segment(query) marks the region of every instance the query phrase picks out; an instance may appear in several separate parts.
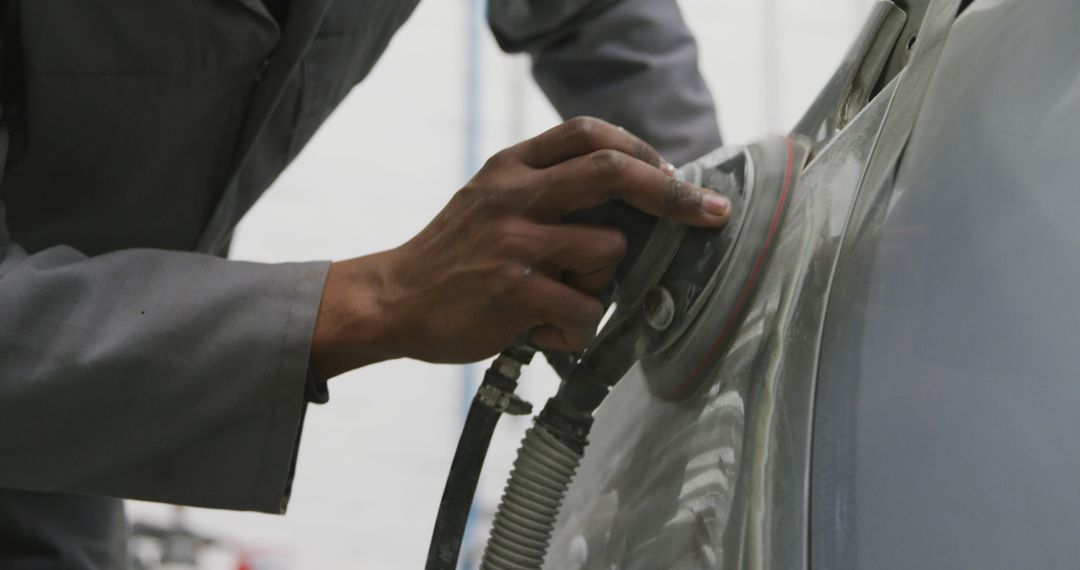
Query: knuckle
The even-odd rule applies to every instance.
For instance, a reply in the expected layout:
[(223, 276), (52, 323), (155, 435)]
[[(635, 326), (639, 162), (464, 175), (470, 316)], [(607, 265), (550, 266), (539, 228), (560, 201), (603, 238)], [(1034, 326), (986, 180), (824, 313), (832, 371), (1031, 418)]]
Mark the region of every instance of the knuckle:
[(473, 216), (487, 214), (490, 189), (484, 184), (473, 179), (460, 188), (451, 198), (447, 209), (452, 209), (456, 212), (462, 212), (466, 215)]
[(491, 277), (487, 280), (493, 286), (492, 297), (506, 303), (513, 303), (520, 294), (530, 273), (529, 268), (519, 263), (500, 263), (491, 269)]
[(530, 273), (529, 269), (522, 264), (516, 263), (507, 263), (500, 268), (502, 281), (508, 286), (509, 290), (514, 292), (519, 291), (525, 281), (525, 277)]
[(460, 199), (468, 197), (482, 195), (485, 190), (485, 185), (474, 177), (460, 188), (455, 194), (452, 199)]
[(593, 152), (590, 156), (596, 167), (601, 173), (610, 176), (621, 174), (626, 165), (626, 156), (616, 150), (608, 149), (605, 149)]
[(486, 171), (495, 170), (505, 166), (512, 162), (511, 153), (509, 149), (504, 149), (490, 156), (485, 162), (481, 169)]
[(590, 296), (591, 297), (587, 297), (583, 305), (583, 315), (585, 318), (587, 326), (593, 329), (598, 325), (604, 314), (604, 307), (600, 300)]
[(578, 116), (571, 119), (566, 123), (574, 137), (581, 139), (587, 143), (596, 144), (600, 138), (603, 125), (602, 121), (593, 117), (585, 116)]
[[(500, 210), (517, 203), (515, 197), (524, 185), (524, 176), (517, 172), (511, 172), (501, 169), (492, 170), (486, 166), (466, 183), (458, 192), (455, 197), (475, 199), (482, 206), (495, 207)], [(488, 161), (495, 160), (494, 157)]]
[(666, 189), (664, 193), (664, 210), (670, 213), (676, 213), (686, 211), (696, 207), (700, 199), (691, 189), (688, 184), (678, 179), (672, 178), (667, 183)]
[(603, 313), (603, 306), (599, 300), (589, 295), (579, 293), (574, 295), (574, 299), (566, 306), (573, 308), (571, 319), (575, 326), (582, 328), (594, 327), (599, 321)]
[(639, 159), (650, 164), (656, 164), (659, 160), (659, 154), (647, 143), (639, 139), (635, 142), (633, 150), (634, 156)]
[(516, 257), (516, 254), (527, 248), (530, 240), (526, 235), (526, 231), (518, 220), (509, 219), (498, 222), (494, 227), (494, 245), (499, 249), (507, 253), (511, 256)]
[(576, 133), (587, 133), (592, 129), (596, 121), (593, 117), (585, 116), (576, 116), (566, 121), (565, 125)]
[(613, 230), (606, 233), (607, 237), (607, 249), (613, 260), (618, 260), (624, 257), (627, 251), (628, 245), (627, 238), (623, 232), (618, 230)]

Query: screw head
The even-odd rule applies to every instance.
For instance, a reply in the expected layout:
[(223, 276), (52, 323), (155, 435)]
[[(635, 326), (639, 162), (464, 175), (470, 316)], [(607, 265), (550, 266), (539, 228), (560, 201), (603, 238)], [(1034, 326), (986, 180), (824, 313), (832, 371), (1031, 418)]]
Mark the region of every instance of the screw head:
[(658, 331), (665, 331), (671, 324), (675, 315), (675, 310), (674, 299), (668, 290), (660, 285), (651, 289), (646, 293), (643, 304), (644, 316), (649, 326)]

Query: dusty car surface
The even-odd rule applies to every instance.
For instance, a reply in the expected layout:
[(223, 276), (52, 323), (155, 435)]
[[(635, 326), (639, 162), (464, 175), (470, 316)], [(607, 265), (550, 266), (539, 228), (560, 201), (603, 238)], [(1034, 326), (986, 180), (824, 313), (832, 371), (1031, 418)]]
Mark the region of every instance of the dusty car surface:
[[(1080, 307), (1075, 299), (1080, 283), (1080, 7), (1076, 0), (977, 0), (940, 30), (910, 25), (928, 4), (880, 2), (823, 100), (832, 101), (829, 114), (814, 108), (795, 131), (814, 139), (814, 153), (800, 173), (761, 284), (728, 350), (710, 363), (700, 394), (672, 399), (664, 390), (681, 382), (661, 366), (636, 366), (601, 405), (583, 463), (565, 500), (546, 560), (546, 568), (817, 568), (1078, 568), (1080, 559)], [(898, 64), (894, 46), (914, 48), (904, 70), (884, 85), (869, 86)], [(904, 80), (925, 72), (924, 97), (904, 99)], [(715, 306), (698, 318), (723, 319), (723, 310)], [(894, 128), (907, 112), (914, 128)], [(895, 146), (896, 162), (878, 159)], [(861, 88), (867, 100), (850, 103)]]

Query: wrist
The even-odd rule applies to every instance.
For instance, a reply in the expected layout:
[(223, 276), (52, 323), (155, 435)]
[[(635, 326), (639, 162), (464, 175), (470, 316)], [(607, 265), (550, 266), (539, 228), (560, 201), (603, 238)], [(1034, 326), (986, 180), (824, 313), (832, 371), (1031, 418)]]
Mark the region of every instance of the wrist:
[(363, 366), (400, 357), (385, 294), (387, 252), (333, 263), (328, 272), (313, 336), (311, 352), (311, 370), (316, 377), (326, 379)]

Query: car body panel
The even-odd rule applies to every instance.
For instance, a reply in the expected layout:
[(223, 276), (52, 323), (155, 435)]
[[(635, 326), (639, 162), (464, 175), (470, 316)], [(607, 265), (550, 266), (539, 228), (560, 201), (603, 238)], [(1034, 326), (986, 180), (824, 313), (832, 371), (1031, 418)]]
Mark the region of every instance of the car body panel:
[[(827, 286), (846, 220), (890, 100), (892, 86), (855, 119), (845, 135), (826, 147), (796, 185), (781, 234), (760, 286), (731, 348), (710, 374), (713, 386), (704, 396), (680, 403), (664, 402), (648, 392), (641, 367), (636, 367), (619, 383), (598, 412), (591, 443), (568, 495), (546, 561), (546, 568), (709, 568), (715, 565), (783, 568), (805, 563), (806, 475), (809, 465), (811, 389)], [(705, 314), (722, 313), (723, 307), (706, 307)]]
[(813, 457), (812, 546), (814, 568), (1076, 568), (1080, 563), (1080, 310), (1076, 297), (1080, 278), (1080, 82), (1080, 4), (1072, 0), (975, 2), (953, 31), (894, 184), (866, 199), (843, 247), (831, 295), (819, 373)]
[[(807, 481), (813, 377), (829, 279), (851, 207), (867, 168), (896, 88), (894, 81), (859, 113), (839, 136), (818, 136), (818, 155), (795, 185), (782, 230), (758, 291), (731, 347), (710, 373), (712, 387), (705, 396), (680, 403), (661, 402), (646, 390), (643, 369), (637, 365), (615, 388), (598, 413), (591, 444), (565, 503), (545, 564), (546, 568), (707, 568), (719, 565), (787, 568), (806, 564)], [(817, 101), (804, 124), (836, 129), (832, 118), (850, 96), (842, 84), (832, 86), (834, 103)], [(837, 75), (853, 77), (861, 62), (849, 59)], [(877, 31), (890, 12), (886, 9), (871, 17), (870, 27)], [(867, 52), (874, 43), (864, 36), (853, 50)], [(727, 307), (706, 306), (703, 315), (722, 315)], [(682, 378), (651, 380), (654, 385), (677, 384)]]
[[(637, 366), (620, 382), (598, 412), (590, 446), (564, 504), (546, 562), (546, 568), (752, 568), (1075, 567), (1080, 561), (1080, 405), (1080, 351), (1075, 350), (1080, 314), (1069, 294), (1080, 284), (1080, 182), (1080, 35), (1080, 6), (1072, 0), (988, 0), (975, 3), (955, 25), (936, 70), (924, 103), (907, 111), (920, 117), (909, 145), (904, 128), (880, 135), (899, 83), (891, 82), (832, 139), (826, 136), (798, 184), (767, 273), (733, 345), (713, 373), (714, 383), (703, 396), (674, 404), (651, 395)], [(893, 162), (874, 163), (875, 153), (891, 146), (905, 151), (895, 180)], [(885, 13), (877, 29), (896, 34), (896, 20)]]

